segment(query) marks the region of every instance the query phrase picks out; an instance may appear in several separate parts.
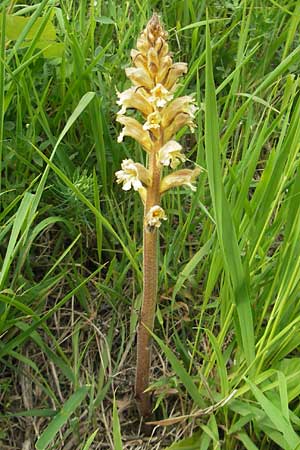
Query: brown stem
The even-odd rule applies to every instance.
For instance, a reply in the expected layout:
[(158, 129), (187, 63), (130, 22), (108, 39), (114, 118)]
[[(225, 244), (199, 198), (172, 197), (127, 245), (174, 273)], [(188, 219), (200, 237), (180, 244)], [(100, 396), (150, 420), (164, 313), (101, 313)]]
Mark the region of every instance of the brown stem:
[[(151, 414), (151, 401), (150, 394), (144, 392), (149, 384), (149, 377), (151, 361), (151, 339), (147, 328), (152, 331), (153, 329), (156, 306), (158, 277), (158, 232), (156, 227), (153, 231), (148, 231), (144, 225), (143, 244), (143, 301), (138, 328), (137, 345), (137, 359), (135, 389), (135, 395), (139, 412), (142, 417), (149, 417)], [(157, 163), (155, 152), (150, 155), (149, 168), (152, 175), (152, 184), (148, 187), (144, 215), (145, 217), (151, 207), (160, 204), (160, 195), (159, 191), (160, 181), (160, 169)]]

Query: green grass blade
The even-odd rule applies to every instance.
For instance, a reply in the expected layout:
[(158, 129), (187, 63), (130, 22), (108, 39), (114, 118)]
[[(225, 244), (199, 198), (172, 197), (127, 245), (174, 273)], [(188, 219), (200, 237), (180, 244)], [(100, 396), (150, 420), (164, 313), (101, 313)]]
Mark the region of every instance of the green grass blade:
[(192, 378), (185, 369), (182, 364), (175, 355), (164, 342), (155, 335), (156, 334), (151, 333), (154, 339), (159, 345), (160, 347), (166, 355), (173, 369), (185, 387), (187, 391), (198, 407), (203, 408), (204, 404), (203, 399), (196, 386)]
[(117, 406), (115, 397), (114, 396), (113, 403), (113, 435), (114, 449), (117, 450), (123, 450), (120, 425), (119, 419)]
[(50, 443), (52, 442), (56, 435), (63, 426), (84, 400), (89, 390), (89, 386), (82, 386), (66, 401), (62, 408), (57, 414), (44, 431), (36, 443), (35, 446), (37, 450), (45, 450)]
[(205, 100), (205, 142), (209, 183), (217, 228), (218, 236), (227, 274), (232, 283), (233, 293), (233, 301), (236, 305), (239, 323), (239, 329), (237, 333), (240, 337), (243, 347), (243, 351), (248, 364), (252, 363), (255, 355), (254, 342), (253, 321), (250, 301), (249, 288), (247, 284), (247, 278), (243, 267), (235, 229), (231, 213), (229, 204), (226, 198), (222, 178), (220, 160), (220, 152), (217, 108), (213, 75), (212, 55), (211, 51), (209, 27), (207, 24), (206, 39), (206, 77)]
[(99, 430), (97, 430), (99, 429), (95, 430), (92, 434), (87, 440), (83, 448), (81, 449), (84, 450), (89, 450)]
[(275, 429), (280, 431), (288, 445), (290, 450), (294, 450), (298, 446), (300, 445), (300, 438), (293, 429), (290, 423), (278, 408), (262, 393), (262, 391), (249, 380), (247, 380), (248, 385), (249, 384), (252, 391), (257, 400), (271, 421), (274, 425)]
[(197, 432), (192, 435), (192, 436), (182, 440), (178, 442), (174, 442), (171, 446), (168, 447), (164, 450), (199, 450), (200, 446), (201, 438), (202, 433)]
[(3, 285), (5, 281), (16, 250), (16, 249), (20, 243), (20, 239), (18, 242), (18, 238), (26, 221), (33, 202), (34, 196), (27, 192), (24, 196), (16, 215), (13, 227), (8, 245), (0, 275), (0, 290), (3, 290)]
[(122, 246), (132, 265), (136, 271), (139, 277), (141, 278), (141, 274), (140, 269), (135, 259), (131, 253), (126, 245), (118, 234), (111, 225), (110, 223), (101, 213), (81, 192), (57, 166), (49, 159), (37, 148), (35, 146), (35, 149), (44, 161), (46, 161), (49, 169), (52, 168), (53, 170), (61, 179), (76, 195), (95, 215), (101, 222), (106, 229), (119, 241)]

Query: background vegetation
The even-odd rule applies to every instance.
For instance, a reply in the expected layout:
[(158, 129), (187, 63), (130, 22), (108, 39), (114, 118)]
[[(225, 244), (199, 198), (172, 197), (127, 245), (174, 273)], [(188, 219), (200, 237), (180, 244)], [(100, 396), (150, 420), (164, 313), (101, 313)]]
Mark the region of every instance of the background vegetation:
[[(13, 0), (2, 2), (0, 56), (0, 158), (1, 162), (0, 295), (0, 449), (112, 449), (286, 449), (300, 449), (300, 421), (299, 417), (300, 337), (300, 175), (299, 166), (300, 122), (299, 71), (300, 49), (299, 37), (300, 3), (296, 0), (177, 1), (132, 0), (128, 1), (48, 0), (27, 2), (26, 6)], [(124, 68), (130, 65), (129, 52), (154, 9), (160, 13), (168, 31), (175, 61), (188, 61), (190, 71), (180, 87), (180, 93), (196, 92), (199, 109), (195, 136), (182, 138), (190, 159), (203, 168), (196, 194), (182, 188), (165, 196), (163, 205), (170, 219), (161, 226), (160, 290), (154, 341), (153, 392), (158, 423), (150, 437), (143, 437), (132, 399), (135, 357), (135, 334), (141, 289), (141, 204), (137, 195), (123, 193), (113, 178), (125, 156), (141, 161), (144, 154), (130, 138), (117, 145), (115, 89), (122, 91), (127, 85)], [(206, 25), (206, 6), (210, 23), (210, 37)]]

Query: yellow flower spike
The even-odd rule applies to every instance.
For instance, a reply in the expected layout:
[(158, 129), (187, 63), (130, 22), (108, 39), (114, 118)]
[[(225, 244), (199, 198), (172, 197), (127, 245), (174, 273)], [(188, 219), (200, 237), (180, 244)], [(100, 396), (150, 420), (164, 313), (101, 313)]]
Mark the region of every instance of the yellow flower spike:
[[(123, 161), (121, 170), (116, 173), (118, 183), (123, 185), (124, 190), (134, 189), (139, 192), (144, 205), (143, 250), (143, 299), (138, 327), (136, 376), (135, 381), (135, 396), (140, 414), (145, 418), (151, 416), (151, 399), (148, 389), (149, 385), (151, 361), (151, 339), (149, 331), (153, 330), (158, 282), (158, 230), (163, 221), (167, 219), (165, 212), (160, 205), (162, 194), (172, 187), (185, 185), (195, 190), (194, 182), (200, 173), (199, 169), (185, 169), (174, 172), (161, 179), (163, 168), (169, 166), (173, 169), (186, 160), (180, 144), (174, 140), (174, 135), (187, 124), (193, 131), (195, 109), (193, 96), (186, 96), (173, 99), (179, 77), (187, 72), (187, 64), (181, 62), (173, 63), (167, 41), (167, 35), (160, 22), (158, 15), (154, 14), (137, 40), (137, 49), (131, 50), (132, 66), (126, 69), (126, 74), (134, 86), (122, 93), (118, 93), (118, 103), (121, 108), (116, 120), (124, 126), (117, 141), (122, 142), (124, 136), (132, 136), (148, 153), (148, 169), (130, 159)], [(142, 118), (140, 122), (124, 115), (127, 109), (135, 109), (141, 113)]]
[(118, 138), (119, 143), (123, 141), (124, 136), (130, 136), (138, 142), (146, 151), (151, 152), (153, 151), (152, 141), (151, 140), (148, 132), (144, 130), (142, 125), (135, 119), (131, 117), (127, 117), (123, 115), (118, 115), (116, 120), (124, 126)]
[(186, 169), (179, 170), (168, 175), (162, 179), (160, 186), (160, 192), (161, 194), (174, 187), (177, 187), (185, 185), (189, 187), (192, 191), (196, 191), (196, 187), (191, 183), (195, 182), (201, 171), (197, 168), (192, 170)]

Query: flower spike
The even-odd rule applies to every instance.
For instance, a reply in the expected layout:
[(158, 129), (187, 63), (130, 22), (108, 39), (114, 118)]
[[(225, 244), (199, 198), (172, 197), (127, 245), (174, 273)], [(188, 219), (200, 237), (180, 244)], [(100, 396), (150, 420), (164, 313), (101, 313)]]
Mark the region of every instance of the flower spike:
[[(198, 168), (173, 171), (162, 178), (162, 171), (173, 169), (186, 161), (182, 146), (176, 139), (177, 132), (187, 125), (192, 132), (195, 127), (194, 120), (197, 109), (195, 105), (194, 96), (190, 95), (174, 98), (179, 79), (187, 72), (187, 64), (183, 62), (173, 62), (167, 41), (167, 34), (162, 25), (157, 14), (154, 14), (137, 40), (136, 49), (131, 50), (132, 67), (128, 67), (125, 71), (133, 86), (123, 92), (117, 92), (119, 109), (116, 119), (123, 127), (117, 141), (121, 143), (126, 135), (137, 141), (148, 154), (148, 168), (127, 158), (122, 162), (121, 169), (116, 172), (117, 183), (122, 185), (122, 189), (127, 191), (132, 188), (139, 193), (144, 205), (143, 248), (143, 300), (138, 329), (135, 395), (140, 413), (144, 418), (151, 414), (150, 395), (148, 391), (151, 356), (150, 332), (153, 328), (158, 282), (158, 231), (168, 216), (161, 206), (161, 196), (171, 188), (179, 186), (188, 186), (192, 191), (196, 191), (195, 182), (200, 172)], [(138, 119), (126, 115), (128, 109), (138, 111)]]

